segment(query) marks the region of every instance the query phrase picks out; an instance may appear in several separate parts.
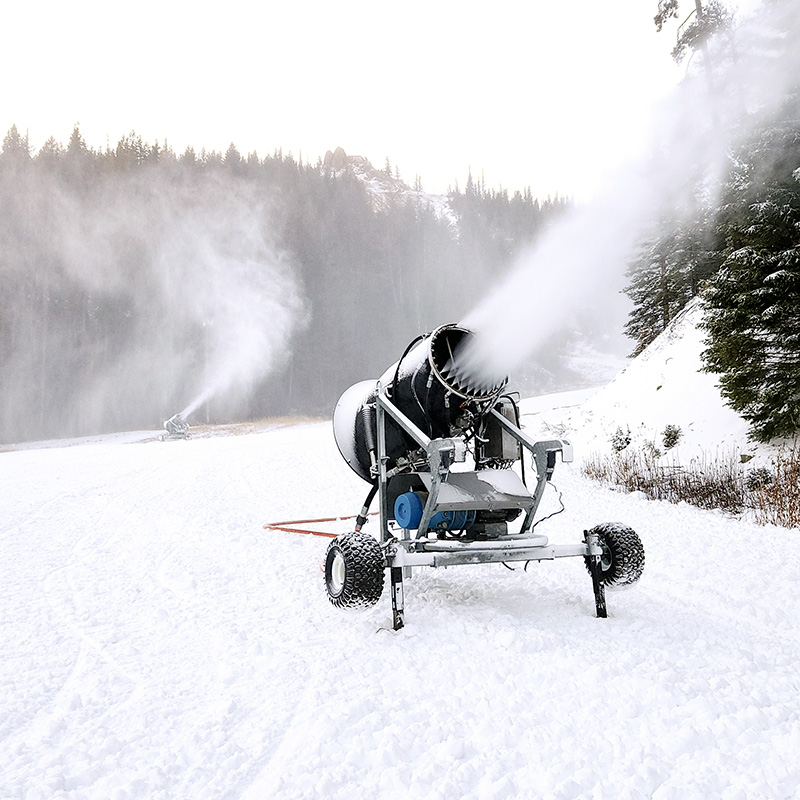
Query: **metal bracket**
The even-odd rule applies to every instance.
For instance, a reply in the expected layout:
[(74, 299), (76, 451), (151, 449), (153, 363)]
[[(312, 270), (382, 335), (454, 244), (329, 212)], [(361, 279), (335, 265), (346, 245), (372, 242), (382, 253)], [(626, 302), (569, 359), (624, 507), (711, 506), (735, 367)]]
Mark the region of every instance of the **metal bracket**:
[(431, 485), (429, 495), (418, 528), (418, 538), (426, 535), (430, 521), (436, 510), (441, 484), (447, 482), (451, 464), (455, 462), (463, 462), (466, 457), (466, 447), (462, 441), (454, 439), (434, 439), (429, 441), (426, 447), (431, 478)]
[(519, 442), (526, 449), (531, 453), (533, 463), (537, 476), (537, 483), (533, 493), (533, 502), (526, 515), (521, 528), (522, 533), (527, 532), (530, 528), (546, 487), (552, 476), (555, 466), (555, 454), (561, 452), (562, 461), (566, 463), (573, 461), (573, 449), (571, 443), (564, 439), (544, 440), (536, 441), (531, 438), (502, 414), (493, 408), (490, 413), (500, 426)]
[(595, 533), (585, 531), (584, 536), (589, 552), (589, 565), (592, 579), (596, 609), (596, 616), (599, 618), (607, 618), (607, 611), (605, 599), (605, 588), (602, 581), (600, 564), (602, 552), (599, 536)]
[(404, 627), (404, 599), (403, 576), (403, 567), (391, 566), (390, 571), (391, 591), (393, 618), (393, 629), (398, 630)]

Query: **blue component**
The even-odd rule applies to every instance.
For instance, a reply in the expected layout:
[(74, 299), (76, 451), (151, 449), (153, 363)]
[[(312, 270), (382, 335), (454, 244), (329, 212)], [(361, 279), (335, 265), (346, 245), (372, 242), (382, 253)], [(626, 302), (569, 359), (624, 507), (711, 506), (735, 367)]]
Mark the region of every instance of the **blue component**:
[(421, 521), (423, 513), (423, 502), (420, 496), (414, 492), (407, 492), (397, 497), (394, 507), (394, 513), (395, 519), (400, 526), (405, 529), (417, 529)]
[[(397, 497), (394, 507), (394, 518), (400, 527), (411, 530), (418, 529), (423, 513), (426, 496), (415, 492), (407, 492)], [(435, 513), (429, 523), (428, 530), (456, 531), (469, 529), (475, 521), (476, 515), (476, 510), (448, 510)]]
[(448, 531), (468, 529), (474, 522), (476, 515), (475, 510), (456, 510), (452, 511), (440, 511), (433, 515), (430, 522), (429, 529), (434, 530), (446, 530)]

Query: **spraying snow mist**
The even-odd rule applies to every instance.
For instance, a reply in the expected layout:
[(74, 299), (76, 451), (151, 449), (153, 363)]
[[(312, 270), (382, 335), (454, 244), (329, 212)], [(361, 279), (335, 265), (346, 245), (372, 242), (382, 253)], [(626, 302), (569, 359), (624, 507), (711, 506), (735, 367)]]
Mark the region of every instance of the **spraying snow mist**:
[(471, 369), (489, 379), (511, 373), (581, 315), (608, 314), (615, 318), (617, 330), (624, 324), (627, 305), (620, 297), (625, 271), (636, 247), (662, 220), (694, 213), (697, 189), (711, 196), (718, 190), (732, 149), (763, 119), (774, 113), (786, 100), (800, 68), (800, 1), (768, 4), (735, 30), (735, 39), (726, 37), (709, 50), (705, 63), (687, 77), (651, 122), (652, 136), (649, 158), (622, 166), (610, 176), (604, 189), (590, 203), (575, 207), (521, 256), (503, 283), (460, 322), (479, 334), (466, 357), (471, 363)]
[(288, 356), (292, 335), (305, 319), (304, 306), (286, 255), (274, 244), (269, 203), (263, 191), (257, 193), (245, 183), (224, 182), (213, 174), (185, 169), (150, 171), (144, 166), (134, 173), (109, 173), (86, 183), (78, 173), (26, 170), (17, 177), (16, 195), (27, 203), (4, 239), (19, 248), (18, 258), (10, 258), (10, 281), (28, 281), (30, 301), (12, 310), (14, 337), (4, 365), (0, 426), (29, 438), (77, 435), (135, 428), (157, 428), (175, 412), (215, 421), (246, 417), (250, 395)]
[(221, 216), (216, 208), (182, 215), (165, 237), (159, 252), (156, 272), (161, 278), (164, 295), (179, 297), (185, 316), (200, 324), (203, 339), (202, 366), (197, 378), (197, 390), (179, 414), (186, 419), (214, 398), (220, 398), (232, 411), (240, 399), (245, 398), (255, 383), (286, 358), (288, 342), (300, 316), (301, 305), (286, 258), (267, 241), (251, 208), (233, 207)]

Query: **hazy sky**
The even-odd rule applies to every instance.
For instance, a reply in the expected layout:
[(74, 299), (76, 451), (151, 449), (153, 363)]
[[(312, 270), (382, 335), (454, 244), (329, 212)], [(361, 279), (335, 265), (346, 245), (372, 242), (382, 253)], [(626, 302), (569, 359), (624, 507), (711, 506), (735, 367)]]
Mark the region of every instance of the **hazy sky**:
[(262, 157), (279, 148), (313, 161), (338, 145), (383, 167), (387, 155), (409, 184), (418, 173), (427, 191), (444, 192), (457, 181), (462, 187), (469, 168), (490, 187), (531, 188), (535, 194), (589, 195), (604, 172), (644, 139), (650, 104), (684, 75), (670, 57), (675, 28), (657, 35), (653, 22), (657, 0), (508, 1), (431, 0), (315, 2), (311, 0), (254, 3), (232, 0), (217, 4), (164, 0), (110, 5), (107, 0), (31, 1), (7, 6), (0, 35), (0, 136), (14, 123), (37, 150), (51, 134), (65, 145), (76, 121), (90, 146), (104, 148), (134, 129), (147, 141), (166, 141), (179, 153), (188, 146), (224, 151), (232, 141), (244, 155), (255, 149)]

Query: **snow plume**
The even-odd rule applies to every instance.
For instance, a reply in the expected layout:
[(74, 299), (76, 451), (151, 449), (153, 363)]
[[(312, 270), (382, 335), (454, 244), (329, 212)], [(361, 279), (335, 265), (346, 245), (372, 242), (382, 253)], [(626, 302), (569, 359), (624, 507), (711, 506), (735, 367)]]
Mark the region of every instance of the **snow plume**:
[(460, 323), (476, 332), (467, 355), (476, 373), (490, 379), (513, 372), (530, 358), (537, 358), (550, 343), (582, 318), (606, 315), (621, 331), (629, 305), (619, 295), (625, 283), (625, 271), (638, 245), (668, 220), (675, 222), (696, 212), (699, 194), (713, 201), (730, 162), (730, 153), (761, 123), (771, 118), (796, 90), (800, 64), (800, 0), (768, 3), (728, 35), (720, 35), (702, 63), (698, 63), (651, 121), (649, 157), (623, 165), (609, 175), (605, 186), (590, 203), (573, 207), (530, 250), (522, 254), (505, 280)]
[(183, 307), (183, 315), (196, 323), (202, 338), (202, 364), (198, 391), (181, 413), (184, 420), (214, 398), (223, 397), (229, 406), (246, 397), (256, 382), (286, 357), (289, 340), (301, 314), (301, 303), (285, 256), (266, 240), (249, 208), (228, 209), (231, 213), (220, 216), (217, 209), (205, 209), (180, 216), (161, 244), (156, 272), (160, 276), (165, 296), (173, 296)]
[[(202, 187), (187, 187), (160, 197), (158, 208), (164, 216), (157, 226), (150, 255), (151, 277), (141, 304), (152, 304), (156, 315), (143, 314), (154, 327), (149, 332), (138, 326), (147, 366), (140, 351), (127, 354), (135, 369), (148, 368), (164, 383), (164, 403), (180, 402), (180, 406), (161, 406), (159, 421), (180, 408), (183, 417), (205, 410), (205, 418), (228, 419), (248, 414), (248, 396), (258, 382), (287, 357), (291, 335), (303, 317), (302, 304), (287, 257), (273, 244), (268, 227), (268, 209), (243, 187), (238, 192), (227, 182), (224, 190), (213, 182)], [(93, 387), (92, 396), (103, 396), (107, 392)]]
[(14, 346), (4, 364), (0, 442), (156, 427), (175, 413), (203, 413), (202, 421), (243, 419), (257, 406), (255, 393), (271, 371), (289, 356), (292, 334), (305, 320), (304, 304), (295, 281), (295, 270), (272, 236), (272, 210), (266, 190), (206, 171), (171, 170), (164, 166), (120, 174), (112, 172), (85, 184), (68, 175), (38, 174), (21, 193), (28, 199), (31, 234), (26, 259), (20, 258), (10, 281), (35, 280), (31, 302), (14, 310)]

